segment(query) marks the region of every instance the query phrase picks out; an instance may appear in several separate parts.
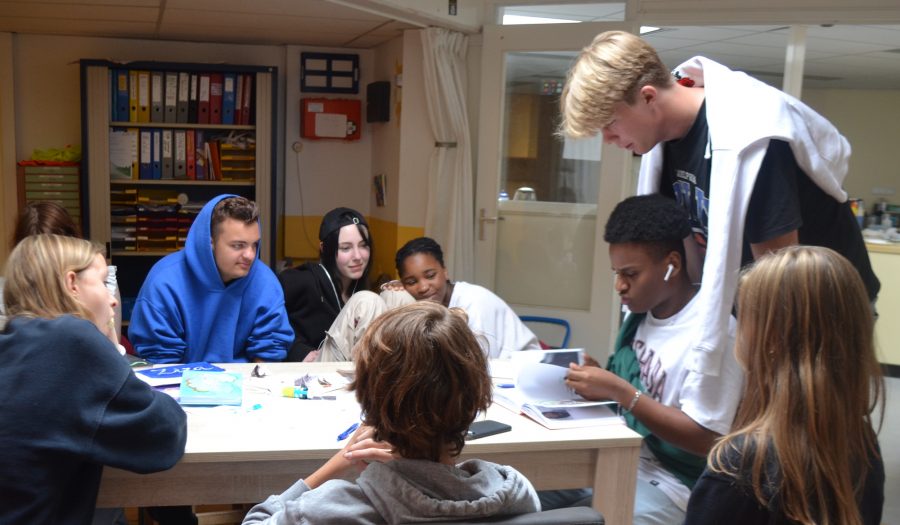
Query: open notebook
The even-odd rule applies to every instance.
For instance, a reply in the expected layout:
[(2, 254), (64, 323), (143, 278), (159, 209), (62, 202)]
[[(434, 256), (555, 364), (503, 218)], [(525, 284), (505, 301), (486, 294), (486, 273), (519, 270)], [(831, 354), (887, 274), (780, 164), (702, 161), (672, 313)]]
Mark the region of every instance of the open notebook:
[(548, 428), (554, 429), (587, 427), (623, 423), (623, 419), (616, 414), (618, 406), (614, 401), (590, 401), (582, 398), (564, 384), (569, 362), (580, 362), (582, 350), (559, 350), (518, 352), (514, 359), (518, 362), (516, 375), (514, 383), (495, 386), (493, 392), (495, 403), (513, 411), (522, 413)]

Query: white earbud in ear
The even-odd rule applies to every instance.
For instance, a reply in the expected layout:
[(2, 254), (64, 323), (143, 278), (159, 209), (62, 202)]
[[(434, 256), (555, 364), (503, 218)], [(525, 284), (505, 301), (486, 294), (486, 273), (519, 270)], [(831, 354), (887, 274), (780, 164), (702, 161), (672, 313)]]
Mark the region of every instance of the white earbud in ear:
[(675, 267), (671, 264), (669, 264), (667, 270), (667, 271), (664, 277), (664, 282), (668, 282)]

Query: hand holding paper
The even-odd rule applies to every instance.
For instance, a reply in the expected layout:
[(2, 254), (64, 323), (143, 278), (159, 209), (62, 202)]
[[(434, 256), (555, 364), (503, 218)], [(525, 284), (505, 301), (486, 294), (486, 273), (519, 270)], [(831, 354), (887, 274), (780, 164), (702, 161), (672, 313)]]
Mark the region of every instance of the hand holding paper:
[(566, 372), (565, 382), (566, 386), (582, 397), (592, 400), (609, 399), (619, 399), (621, 392), (625, 391), (629, 395), (633, 393), (634, 388), (621, 378), (602, 368), (572, 364)]

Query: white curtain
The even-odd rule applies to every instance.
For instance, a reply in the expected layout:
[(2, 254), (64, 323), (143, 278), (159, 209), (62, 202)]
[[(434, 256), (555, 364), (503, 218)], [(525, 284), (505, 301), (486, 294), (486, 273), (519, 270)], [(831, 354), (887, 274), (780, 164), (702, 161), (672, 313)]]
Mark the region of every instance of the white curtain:
[(441, 244), (450, 276), (453, 280), (472, 281), (474, 277), (474, 197), (470, 139), (465, 100), (467, 37), (462, 34), (439, 28), (429, 28), (421, 31), (424, 57), (424, 74), (426, 97), (431, 126), (436, 141), (428, 166), (428, 193), (426, 214), (425, 233)]

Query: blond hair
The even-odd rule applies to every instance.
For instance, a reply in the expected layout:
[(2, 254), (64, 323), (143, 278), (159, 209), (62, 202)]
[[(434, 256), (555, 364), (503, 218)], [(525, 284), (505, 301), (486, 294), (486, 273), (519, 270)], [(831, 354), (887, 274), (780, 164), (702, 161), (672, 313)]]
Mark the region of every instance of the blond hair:
[(17, 316), (30, 317), (53, 318), (68, 314), (94, 322), (94, 315), (70, 293), (66, 286), (66, 274), (70, 271), (78, 273), (86, 269), (94, 262), (96, 254), (103, 254), (103, 247), (97, 243), (73, 237), (49, 234), (26, 236), (14, 249), (7, 261), (4, 292), (7, 314), (10, 318)]
[(464, 312), (429, 301), (421, 301), (383, 313), (368, 328), (363, 338), (354, 348), (356, 368), (355, 379), (350, 388), (355, 391), (366, 423), (374, 428), (376, 438), (391, 443), (395, 452), (405, 458), (439, 461), (445, 452), (456, 457), (463, 449), (465, 433), (479, 411), (487, 409), (491, 402), (491, 382), (484, 353), (468, 324)]
[[(756, 498), (765, 508), (776, 495), (781, 502), (781, 511), (790, 520), (805, 524), (861, 524), (861, 518), (856, 499), (871, 465), (869, 458), (878, 456), (871, 415), (885, 388), (874, 349), (873, 312), (862, 281), (856, 269), (840, 254), (823, 247), (793, 246), (763, 258), (742, 276), (738, 302), (737, 357), (746, 370), (746, 389), (734, 423), (734, 431), (720, 440), (712, 449), (709, 460), (711, 470), (736, 477), (751, 487)], [(738, 465), (729, 464), (729, 454), (737, 451), (742, 459)]]
[(638, 36), (622, 31), (609, 31), (597, 35), (591, 44), (583, 49), (568, 73), (568, 77), (560, 99), (562, 120), (558, 133), (574, 138), (581, 138), (595, 135), (612, 120), (613, 105), (622, 102), (633, 105), (642, 86), (650, 85), (660, 88), (672, 86), (674, 82), (671, 74), (659, 58), (655, 50), (644, 40)]

